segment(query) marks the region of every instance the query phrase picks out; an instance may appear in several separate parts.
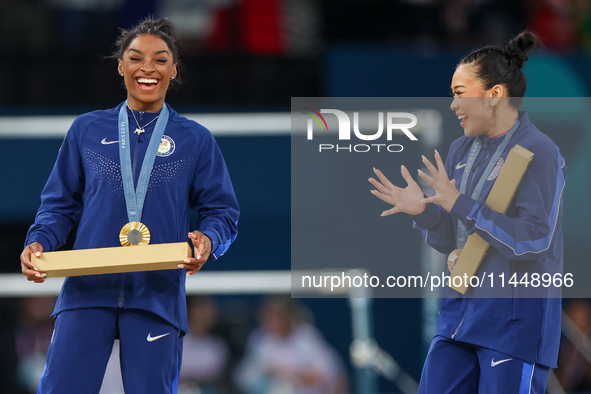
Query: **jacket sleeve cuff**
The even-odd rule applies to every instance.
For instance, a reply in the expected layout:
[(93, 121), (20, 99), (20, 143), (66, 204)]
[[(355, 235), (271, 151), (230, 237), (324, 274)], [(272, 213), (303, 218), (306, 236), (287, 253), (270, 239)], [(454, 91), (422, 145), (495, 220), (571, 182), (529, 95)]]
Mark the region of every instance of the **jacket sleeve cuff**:
[(217, 259), (217, 257), (216, 252), (219, 246), (219, 237), (216, 231), (211, 229), (203, 229), (205, 230), (200, 230), (203, 234), (209, 237), (211, 241), (211, 251), (210, 255), (209, 260), (216, 259)]
[(414, 222), (413, 225), (414, 228), (422, 230), (430, 230), (434, 228), (438, 225), (441, 220), (441, 216), (440, 207), (434, 203), (430, 203), (425, 205), (425, 210), (420, 214), (412, 216)]
[(476, 201), (462, 194), (461, 194), (456, 201), (450, 212), (453, 217), (461, 221), (465, 225), (467, 225), (468, 221), (472, 219), (473, 220), (476, 213), (480, 208), (480, 204)]
[(46, 237), (39, 233), (36, 233), (29, 237), (26, 241), (25, 247), (31, 244), (31, 243), (38, 242), (42, 247), (44, 252), (48, 252), (52, 251), (52, 249), (49, 242), (46, 238)]

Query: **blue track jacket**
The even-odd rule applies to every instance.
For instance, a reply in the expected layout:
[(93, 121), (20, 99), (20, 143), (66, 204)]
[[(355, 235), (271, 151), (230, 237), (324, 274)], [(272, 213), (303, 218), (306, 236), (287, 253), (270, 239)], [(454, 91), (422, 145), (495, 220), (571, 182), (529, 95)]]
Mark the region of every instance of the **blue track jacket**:
[[(563, 262), (562, 209), (562, 197), (565, 184), (566, 166), (557, 146), (531, 123), (526, 112), (519, 112), (520, 124), (494, 169), (488, 176), (477, 202), (469, 197), (488, 163), (503, 138), (461, 137), (452, 143), (446, 161), (447, 175), (459, 185), (474, 138), (484, 138), (484, 143), (469, 176), (465, 195), (460, 195), (450, 214), (435, 204), (428, 204), (424, 212), (414, 217), (416, 228), (422, 230), (426, 243), (445, 255), (456, 249), (456, 234), (458, 219), (464, 223), (468, 234), (477, 233), (491, 245), (476, 275), (494, 273), (496, 286), (500, 286), (499, 274), (505, 273), (505, 286), (515, 272), (519, 280), (525, 272), (562, 272)], [(446, 285), (442, 291), (441, 309), (438, 316), (436, 334), (449, 338), (495, 350), (531, 363), (538, 363), (552, 368), (556, 367), (560, 336), (561, 305), (560, 290), (554, 291), (551, 298), (520, 298), (528, 293), (523, 286), (516, 288), (506, 287), (505, 291), (513, 292), (509, 298), (486, 298), (486, 288), (470, 288), (464, 297)], [(515, 144), (519, 144), (535, 154), (516, 192), (515, 197), (506, 214), (493, 211), (486, 206), (485, 201), (495, 181), (500, 167)]]
[[(119, 231), (128, 221), (122, 181), (118, 147), (118, 116), (122, 103), (116, 108), (88, 113), (80, 116), (74, 121), (64, 140), (53, 169), (41, 196), (41, 204), (34, 223), (30, 228), (25, 243), (39, 242), (45, 251), (53, 251), (65, 243), (68, 234), (74, 225), (77, 212), (82, 211), (74, 249), (83, 249), (121, 246), (119, 240)], [(143, 210), (142, 221), (151, 231), (151, 244), (188, 241), (191, 208), (199, 213), (197, 228), (212, 240), (212, 258), (217, 258), (225, 252), (236, 237), (239, 209), (224, 159), (212, 135), (206, 128), (178, 114), (169, 107), (169, 119), (159, 152), (155, 159)], [(64, 310), (89, 307), (137, 308), (154, 312), (184, 332), (188, 331), (185, 292), (185, 270), (178, 269), (145, 272), (67, 277), (56, 304), (54, 315)], [(130, 134), (130, 146), (133, 174), (136, 185), (146, 149), (154, 129), (155, 121), (145, 128), (145, 134)], [(154, 119), (158, 114), (134, 112), (140, 124), (144, 125)], [(128, 107), (129, 126), (134, 131), (135, 121)]]

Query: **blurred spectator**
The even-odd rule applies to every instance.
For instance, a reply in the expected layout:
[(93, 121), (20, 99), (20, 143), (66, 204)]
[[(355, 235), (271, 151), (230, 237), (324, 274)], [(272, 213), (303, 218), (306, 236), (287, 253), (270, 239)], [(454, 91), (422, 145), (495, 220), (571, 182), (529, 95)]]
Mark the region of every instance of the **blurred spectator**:
[(268, 56), (309, 56), (318, 54), (321, 49), (321, 14), (318, 2), (313, 0), (225, 0), (226, 5), (217, 9), (214, 16), (214, 23), (209, 45), (212, 50), (219, 52), (240, 52), (257, 55)]
[(511, 36), (522, 30), (526, 27), (526, 2), (539, 0), (443, 0), (442, 7), (442, 20), (448, 43), (459, 45), (472, 45), (491, 44), (505, 42)]
[[(561, 343), (556, 376), (566, 392), (587, 392), (591, 391), (591, 367), (580, 353), (580, 348), (582, 344), (574, 344), (566, 340)], [(591, 305), (587, 299), (576, 299), (569, 303), (565, 310), (569, 317), (579, 330), (591, 340)]]
[(467, 44), (466, 40), (473, 36), (473, 32), (471, 28), (474, 12), (477, 8), (478, 4), (478, 0), (445, 0), (444, 3), (442, 16), (444, 28), (447, 34), (448, 40), (452, 43), (456, 43)]
[(568, 53), (573, 51), (576, 46), (575, 32), (576, 28), (574, 0), (529, 0), (529, 28), (541, 38), (545, 47), (561, 53)]
[[(183, 357), (179, 379), (178, 394), (221, 394), (225, 392), (220, 388), (220, 381), (226, 370), (229, 352), (228, 346), (224, 340), (217, 336), (212, 334), (212, 330), (218, 322), (217, 307), (213, 299), (206, 297), (188, 297), (188, 307), (189, 333), (184, 337), (183, 348)], [(119, 340), (116, 340), (107, 367), (101, 389), (100, 394), (124, 394), (119, 358)]]
[(245, 393), (252, 394), (342, 394), (348, 392), (348, 380), (342, 361), (335, 351), (322, 337), (317, 329), (303, 320), (303, 307), (291, 298), (269, 298), (263, 307), (261, 314), (261, 326), (252, 333), (248, 341), (245, 356), (238, 368), (236, 375), (237, 384)]
[(215, 9), (232, 1), (233, 0), (167, 0), (158, 4), (158, 15), (162, 18), (166, 17), (174, 24), (182, 40), (184, 53), (196, 53), (200, 52), (205, 48), (207, 40), (213, 27), (213, 14)]
[(588, 53), (591, 52), (591, 0), (574, 0), (575, 7), (576, 23), (576, 29), (577, 41), (581, 48)]
[(484, 45), (505, 42), (510, 38), (527, 27), (527, 0), (480, 0), (481, 5), (479, 18), (480, 20), (482, 35)]
[(218, 309), (213, 299), (206, 297), (189, 297), (188, 305), (189, 333), (184, 337), (183, 350), (183, 360), (179, 380), (179, 394), (218, 394), (223, 392), (220, 387), (222, 377), (227, 367), (229, 352), (228, 344), (220, 337), (212, 334), (212, 330), (218, 322)]
[(38, 384), (45, 365), (45, 360), (48, 348), (52, 338), (54, 324), (54, 320), (51, 316), (55, 303), (55, 297), (35, 297), (23, 298), (20, 303), (20, 313), (19, 320), (15, 336), (15, 343), (17, 358), (17, 379), (20, 385), (26, 392), (37, 393)]

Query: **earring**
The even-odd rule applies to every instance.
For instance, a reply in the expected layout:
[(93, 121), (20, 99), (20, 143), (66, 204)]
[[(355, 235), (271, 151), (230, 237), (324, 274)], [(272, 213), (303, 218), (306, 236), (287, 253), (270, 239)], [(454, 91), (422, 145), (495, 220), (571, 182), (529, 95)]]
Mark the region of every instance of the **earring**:
[(172, 77), (171, 75), (171, 80), (175, 79), (175, 78), (174, 74)]
[(122, 73), (120, 73), (120, 76), (123, 77), (125, 75)]

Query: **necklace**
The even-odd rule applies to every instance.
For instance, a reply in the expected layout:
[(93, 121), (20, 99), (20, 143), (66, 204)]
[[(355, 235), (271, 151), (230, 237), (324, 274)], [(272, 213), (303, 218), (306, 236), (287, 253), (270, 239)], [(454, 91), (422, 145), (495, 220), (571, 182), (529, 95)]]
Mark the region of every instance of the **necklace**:
[(146, 127), (150, 124), (158, 119), (159, 115), (158, 115), (152, 120), (146, 124), (142, 127), (140, 126), (138, 121), (136, 117), (135, 116), (134, 111), (130, 108), (133, 117), (136, 123), (137, 127), (134, 133), (140, 135), (140, 134), (145, 132), (145, 127)]

